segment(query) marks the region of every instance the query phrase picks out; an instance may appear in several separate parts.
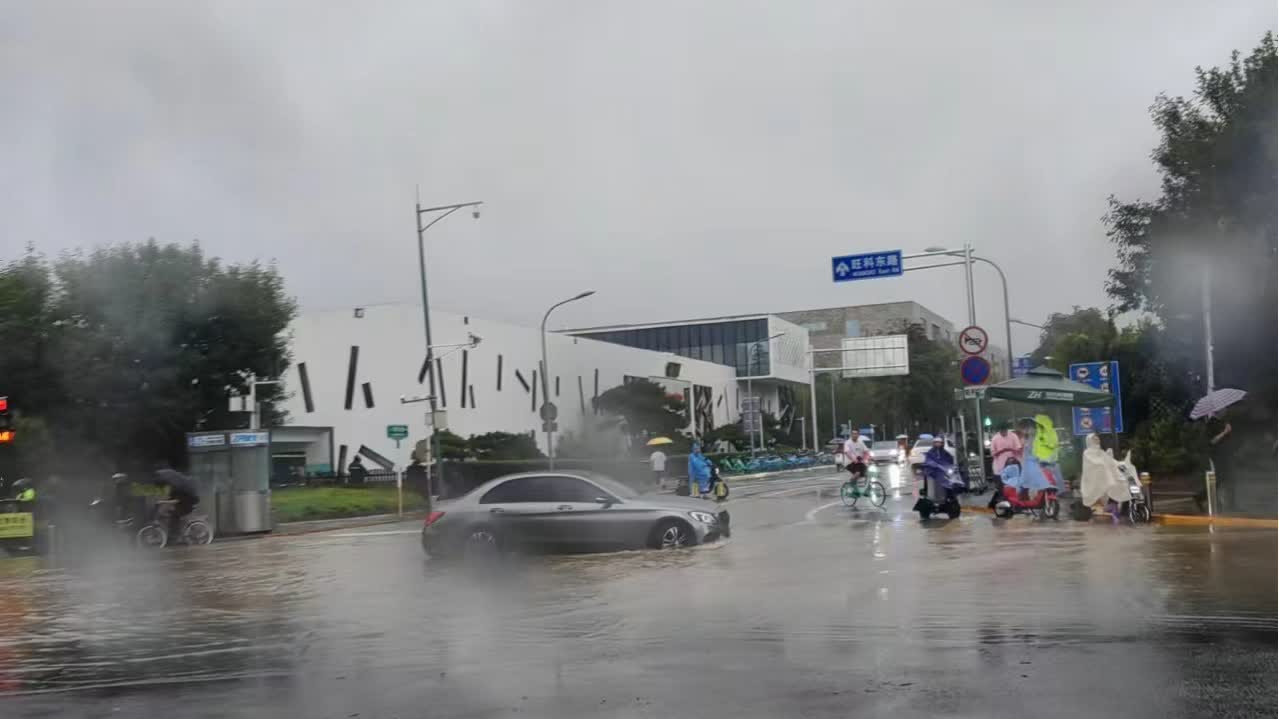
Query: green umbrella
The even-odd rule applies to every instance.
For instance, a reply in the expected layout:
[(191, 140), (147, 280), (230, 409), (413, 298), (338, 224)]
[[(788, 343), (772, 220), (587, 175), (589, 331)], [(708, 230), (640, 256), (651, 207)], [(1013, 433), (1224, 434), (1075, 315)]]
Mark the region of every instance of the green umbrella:
[(1068, 379), (1059, 372), (1048, 367), (1042, 366), (1031, 370), (1024, 376), (987, 387), (985, 394), (986, 398), (1022, 402), (1034, 404), (1052, 404), (1082, 407), (1103, 407), (1112, 405), (1113, 398), (1111, 393)]

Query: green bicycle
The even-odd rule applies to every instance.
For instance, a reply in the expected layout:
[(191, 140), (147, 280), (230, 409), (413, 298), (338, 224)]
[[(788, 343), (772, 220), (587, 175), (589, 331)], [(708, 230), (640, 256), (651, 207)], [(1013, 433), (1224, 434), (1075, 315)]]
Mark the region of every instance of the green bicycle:
[(842, 484), (840, 488), (840, 496), (845, 506), (855, 509), (859, 500), (864, 497), (868, 499), (872, 505), (878, 508), (882, 508), (886, 500), (886, 491), (880, 482), (868, 479), (865, 475), (859, 475)]

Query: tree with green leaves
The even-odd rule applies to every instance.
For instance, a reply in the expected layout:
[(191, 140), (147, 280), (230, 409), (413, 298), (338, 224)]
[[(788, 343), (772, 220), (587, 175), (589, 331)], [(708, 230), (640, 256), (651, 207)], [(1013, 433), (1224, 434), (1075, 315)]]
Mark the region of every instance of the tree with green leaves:
[(466, 445), (469, 455), (477, 459), (497, 460), (536, 459), (544, 456), (531, 434), (523, 433), (515, 434), (497, 431), (472, 436), (467, 440)]
[(664, 388), (651, 380), (638, 378), (607, 390), (595, 400), (595, 406), (599, 411), (622, 419), (625, 423), (625, 432), (635, 439), (647, 436), (671, 436), (689, 424), (682, 397), (667, 394)]
[[(275, 267), (257, 264), (227, 265), (206, 255), (198, 245), (163, 244), (152, 241), (67, 254), (52, 263), (32, 253), (0, 270), (0, 337), (8, 348), (0, 364), (0, 393), (9, 395), (16, 412), (42, 419), (62, 462), (83, 458), (86, 464), (144, 465), (158, 458), (181, 464), (186, 431), (233, 427), (244, 420), (229, 413), (228, 392), (247, 393), (249, 379), (278, 377), (290, 362), (286, 329), (297, 311)], [(271, 385), (259, 387), (258, 397), (267, 404), (267, 423), (281, 418), (269, 406), (283, 388)]]
[(905, 376), (847, 379), (835, 379), (831, 376), (817, 385), (818, 415), (819, 424), (825, 428), (831, 415), (830, 389), (827, 382), (836, 381), (836, 414), (838, 423), (853, 422), (858, 428), (873, 424), (882, 427), (887, 434), (930, 432), (946, 427), (947, 418), (957, 413), (954, 390), (962, 385), (959, 374), (957, 348), (948, 343), (929, 339), (923, 326), (915, 323), (894, 328), (887, 334), (906, 334), (911, 374)]
[(1160, 196), (1153, 200), (1122, 201), (1112, 196), (1105, 220), (1119, 256), (1119, 266), (1111, 271), (1107, 289), (1118, 311), (1141, 310), (1157, 316), (1168, 337), (1165, 351), (1193, 364), (1204, 388), (1203, 298), (1206, 291), (1212, 307), (1216, 386), (1242, 387), (1272, 409), (1276, 403), (1276, 212), (1276, 39), (1270, 32), (1247, 58), (1235, 52), (1227, 68), (1196, 69), (1197, 85), (1191, 98), (1158, 96), (1151, 111), (1162, 140), (1152, 155), (1162, 177)]

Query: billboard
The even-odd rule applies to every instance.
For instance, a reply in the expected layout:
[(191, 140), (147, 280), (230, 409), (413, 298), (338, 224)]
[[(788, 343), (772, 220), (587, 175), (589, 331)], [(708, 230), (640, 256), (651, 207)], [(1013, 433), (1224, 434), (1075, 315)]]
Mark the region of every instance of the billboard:
[(843, 338), (841, 355), (844, 378), (859, 378), (909, 375), (909, 355), (906, 335), (885, 335), (881, 336)]
[(1069, 378), (1095, 388), (1111, 392), (1117, 401), (1114, 407), (1089, 408), (1072, 408), (1073, 429), (1076, 436), (1081, 436), (1093, 433), (1124, 433), (1124, 425), (1122, 412), (1119, 364), (1116, 360), (1096, 362), (1078, 363), (1069, 365)]

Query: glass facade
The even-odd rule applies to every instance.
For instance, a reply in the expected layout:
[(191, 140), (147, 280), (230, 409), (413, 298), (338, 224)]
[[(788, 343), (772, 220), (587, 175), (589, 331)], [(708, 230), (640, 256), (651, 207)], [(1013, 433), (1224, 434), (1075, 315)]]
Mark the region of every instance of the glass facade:
[(636, 329), (624, 329), (581, 333), (577, 336), (643, 349), (672, 353), (684, 357), (733, 366), (738, 377), (769, 375), (770, 371), (770, 356), (768, 343), (760, 342), (768, 337), (768, 322), (766, 318), (759, 318)]

